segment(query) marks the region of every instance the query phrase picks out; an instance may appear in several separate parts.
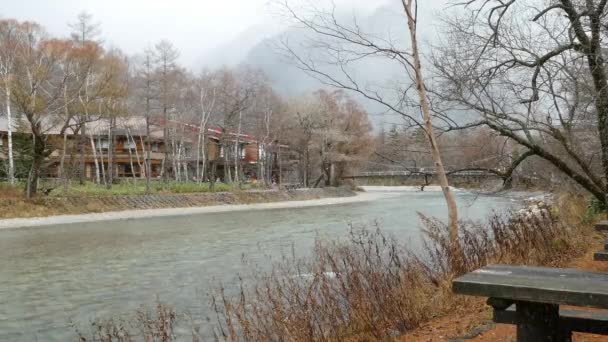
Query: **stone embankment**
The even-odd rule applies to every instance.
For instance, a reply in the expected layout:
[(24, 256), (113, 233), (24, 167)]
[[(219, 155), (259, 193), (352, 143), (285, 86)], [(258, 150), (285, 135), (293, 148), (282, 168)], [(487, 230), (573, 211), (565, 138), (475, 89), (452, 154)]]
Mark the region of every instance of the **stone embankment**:
[(0, 218), (22, 218), (74, 214), (102, 213), (119, 211), (161, 209), (170, 208), (188, 208), (214, 206), (295, 201), (313, 200), (327, 198), (335, 198), (355, 196), (355, 192), (345, 188), (324, 188), (322, 189), (302, 189), (290, 191), (264, 190), (211, 193), (165, 194), (117, 196), (95, 196), (87, 197), (83, 196), (65, 197), (41, 197), (31, 200), (15, 199), (11, 198), (5, 199), (0, 199)]

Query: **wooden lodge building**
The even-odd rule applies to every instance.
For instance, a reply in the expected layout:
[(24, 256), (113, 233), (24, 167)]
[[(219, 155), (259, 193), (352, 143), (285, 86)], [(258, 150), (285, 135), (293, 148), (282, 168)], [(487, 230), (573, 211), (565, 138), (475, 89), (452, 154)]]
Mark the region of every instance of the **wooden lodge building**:
[[(199, 134), (199, 126), (171, 120), (166, 123), (161, 119), (151, 120), (150, 131), (150, 153), (151, 175), (154, 180), (163, 177), (163, 170), (167, 171), (169, 179), (192, 180), (196, 179), (197, 163), (199, 172), (205, 167), (206, 171), (205, 181), (212, 177), (220, 181), (233, 180), (235, 164), (239, 166), (239, 181), (266, 178), (277, 182), (292, 178), (296, 163), (288, 147), (275, 142), (265, 143), (259, 141), (249, 134), (225, 129), (217, 125), (211, 124), (207, 125), (205, 134)], [(113, 178), (145, 178), (145, 160), (147, 153), (147, 141), (145, 118), (130, 118), (128, 119), (115, 119), (110, 135), (110, 123), (107, 119), (86, 123), (84, 137), (68, 129), (66, 136), (66, 145), (71, 147), (64, 158), (65, 164), (71, 159), (71, 165), (79, 165), (80, 151), (78, 146), (84, 146), (84, 176), (90, 180), (96, 180), (98, 171), (103, 178), (103, 173), (107, 173), (109, 162), (109, 149), (112, 148)], [(47, 143), (50, 151), (45, 177), (56, 178), (60, 177), (60, 166), (63, 153), (63, 137), (57, 127), (49, 130)], [(7, 126), (5, 118), (0, 118), (0, 163), (7, 158)], [(13, 129), (13, 135), (28, 137), (23, 129)], [(168, 159), (165, 161), (165, 141), (169, 144), (167, 150)], [(201, 156), (197, 156), (197, 146), (201, 146)], [(19, 158), (16, 150), (14, 158)], [(215, 170), (215, 174), (211, 175), (211, 170)], [(83, 145), (79, 139), (85, 140)], [(167, 140), (163, 137), (168, 133)]]

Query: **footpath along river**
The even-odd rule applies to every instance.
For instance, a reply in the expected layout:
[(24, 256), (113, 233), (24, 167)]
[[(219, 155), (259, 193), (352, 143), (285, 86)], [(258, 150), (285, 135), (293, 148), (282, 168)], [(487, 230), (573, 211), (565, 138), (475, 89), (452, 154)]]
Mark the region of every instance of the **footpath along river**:
[[(378, 222), (384, 231), (415, 248), (420, 244), (420, 229), (417, 211), (432, 216), (445, 217), (445, 205), (441, 192), (391, 191), (374, 190), (373, 200), (294, 208), (208, 212), (189, 215), (50, 225), (39, 228), (0, 229), (0, 341), (71, 341), (74, 337), (73, 329), (69, 327), (70, 321), (86, 327), (94, 318), (131, 313), (142, 305), (151, 305), (157, 297), (182, 311), (186, 310), (204, 316), (208, 307), (206, 293), (221, 281), (229, 284), (238, 273), (246, 273), (249, 267), (242, 265), (243, 256), (250, 264), (267, 265), (269, 259), (294, 250), (299, 256), (309, 253), (316, 237), (329, 238), (346, 238), (349, 222), (358, 225)], [(494, 210), (501, 212), (518, 205), (517, 201), (503, 197), (481, 195), (459, 190), (457, 196), (462, 218), (484, 219)]]

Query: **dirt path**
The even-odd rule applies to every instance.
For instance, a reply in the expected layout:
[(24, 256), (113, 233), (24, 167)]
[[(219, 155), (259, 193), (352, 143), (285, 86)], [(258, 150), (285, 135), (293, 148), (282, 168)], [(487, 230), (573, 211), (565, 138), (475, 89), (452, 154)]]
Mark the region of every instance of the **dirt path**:
[[(401, 337), (400, 341), (407, 342), (454, 341), (497, 342), (508, 342), (515, 341), (516, 333), (514, 325), (493, 324), (491, 308), (486, 305), (484, 299), (476, 298), (471, 300), (470, 305), (447, 316), (431, 321), (410, 333)], [(570, 263), (567, 267), (600, 272), (608, 272), (608, 262), (593, 261), (593, 252), (602, 248), (603, 245), (599, 239), (597, 244), (586, 255)], [(581, 342), (608, 342), (608, 336), (575, 333), (572, 341)]]

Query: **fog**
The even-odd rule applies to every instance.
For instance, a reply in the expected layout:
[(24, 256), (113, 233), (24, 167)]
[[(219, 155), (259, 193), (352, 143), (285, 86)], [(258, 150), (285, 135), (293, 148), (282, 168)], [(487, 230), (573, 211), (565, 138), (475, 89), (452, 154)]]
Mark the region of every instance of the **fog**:
[[(106, 48), (116, 47), (131, 55), (137, 54), (161, 39), (170, 40), (180, 52), (180, 64), (195, 72), (207, 68), (248, 64), (265, 71), (278, 92), (287, 95), (298, 94), (320, 88), (322, 84), (311, 78), (277, 55), (269, 43), (286, 33), (296, 34), (295, 40), (303, 33), (291, 32), (284, 16), (278, 11), (277, 0), (171, 0), (84, 0), (80, 1), (66, 0), (22, 0), (3, 3), (1, 17), (35, 21), (43, 25), (53, 36), (66, 37), (70, 32), (69, 23), (74, 22), (77, 15), (84, 11), (90, 13), (101, 28), (101, 37)], [(406, 37), (407, 33), (400, 0), (334, 0), (336, 13), (347, 23), (355, 18), (358, 23), (377, 34)], [(420, 2), (419, 8), (420, 22), (418, 31), (424, 47), (435, 40), (438, 13), (446, 7), (449, 0), (428, 0)], [(357, 72), (364, 82), (384, 83), (401, 76), (395, 76), (396, 70), (380, 62), (374, 62), (372, 71), (369, 64)], [(332, 0), (289, 0), (292, 5), (310, 4), (326, 8), (332, 5)], [(372, 115), (379, 116), (382, 110), (371, 103), (364, 103)]]
[[(181, 52), (181, 62), (189, 68), (197, 69), (203, 66), (205, 59), (209, 59), (213, 63), (222, 60), (221, 56), (233, 53), (222, 49), (246, 37), (250, 46), (276, 33), (285, 28), (275, 11), (276, 5), (275, 0), (229, 0), (225, 1), (207, 0), (76, 0), (21, 0), (19, 1), (4, 1), (0, 10), (0, 17), (36, 21), (44, 26), (52, 34), (58, 36), (67, 36), (69, 32), (68, 23), (73, 22), (79, 13), (85, 11), (93, 15), (96, 22), (101, 24), (103, 37), (106, 45), (118, 47), (130, 54), (137, 53), (160, 39), (167, 39), (173, 42)], [(337, 10), (346, 13), (354, 13), (365, 16), (370, 14), (380, 7), (390, 3), (401, 4), (396, 0), (334, 0)], [(422, 10), (439, 9), (445, 5), (446, 0), (426, 1), (420, 6)], [(330, 4), (330, 0), (313, 0), (317, 4)]]

